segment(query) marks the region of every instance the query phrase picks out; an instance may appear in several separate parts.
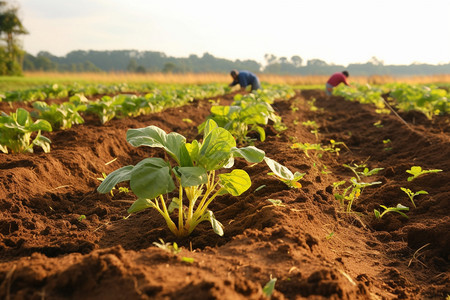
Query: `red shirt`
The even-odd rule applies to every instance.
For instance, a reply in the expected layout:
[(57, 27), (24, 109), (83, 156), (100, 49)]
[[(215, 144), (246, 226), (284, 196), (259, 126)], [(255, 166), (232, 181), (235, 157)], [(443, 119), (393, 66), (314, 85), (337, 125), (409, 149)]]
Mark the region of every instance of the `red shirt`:
[(338, 73), (334, 73), (329, 79), (327, 82), (329, 84), (333, 86), (334, 87), (336, 87), (338, 84), (343, 83), (346, 85), (349, 85), (347, 81), (347, 78), (343, 73), (339, 72)]

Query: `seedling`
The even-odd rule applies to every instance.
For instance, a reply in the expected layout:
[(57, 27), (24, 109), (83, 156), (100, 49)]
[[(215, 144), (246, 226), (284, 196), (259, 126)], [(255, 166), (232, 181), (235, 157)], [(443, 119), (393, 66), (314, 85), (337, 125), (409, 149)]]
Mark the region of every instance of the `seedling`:
[(393, 148), (388, 146), (391, 145), (391, 140), (389, 139), (385, 139), (387, 140), (383, 140), (384, 147), (384, 151), (388, 151), (393, 150), (391, 149)]
[(165, 250), (174, 254), (178, 254), (181, 250), (175, 242), (173, 244), (164, 242), (163, 239), (159, 238), (160, 243), (156, 242), (153, 242), (154, 245), (161, 249)]
[[(345, 188), (341, 194), (337, 193), (334, 193), (335, 199), (337, 199), (341, 205), (341, 206), (345, 206), (345, 201), (347, 201), (346, 212), (352, 212), (352, 204), (358, 199), (362, 192), (365, 187), (374, 185), (382, 183), (378, 181), (368, 183), (362, 182), (358, 182), (356, 178), (352, 177), (350, 180), (350, 185)], [(333, 190), (340, 186), (346, 183), (346, 181), (342, 181), (333, 183)]]
[(417, 192), (413, 192), (409, 189), (401, 187), (400, 189), (406, 193), (410, 199), (415, 209), (416, 207), (414, 200), (414, 197), (421, 194), (427, 194), (429, 193), (423, 190)]
[[(371, 170), (367, 169), (366, 164), (357, 165), (359, 164), (353, 164), (353, 166), (347, 164), (343, 164), (343, 166), (348, 168), (354, 173), (357, 178), (358, 181), (361, 180), (361, 176), (367, 177), (378, 174), (378, 172), (384, 169), (385, 168), (375, 168)], [(362, 172), (361, 170), (362, 168)]]
[(263, 293), (269, 298), (271, 298), (272, 295), (274, 290), (275, 284), (277, 280), (277, 278), (272, 278), (272, 276), (270, 276), (270, 279), (263, 288)]
[(376, 121), (378, 122), (373, 123), (373, 124), (375, 127), (380, 128), (384, 127), (384, 126), (381, 122), (381, 120)]
[(398, 203), (396, 207), (387, 207), (383, 205), (379, 205), (385, 210), (381, 213), (376, 209), (374, 209), (374, 214), (377, 219), (381, 219), (386, 213), (393, 212), (399, 213), (401, 215), (407, 218), (409, 217), (402, 211), (409, 211), (409, 207), (404, 206)]
[(303, 125), (309, 127), (313, 128), (312, 129), (310, 132), (314, 134), (316, 138), (317, 141), (318, 137), (319, 127), (315, 121), (307, 120), (309, 121), (303, 122), (302, 123)]
[[(308, 151), (314, 150), (317, 151), (335, 153), (339, 156), (339, 151), (342, 150), (336, 146), (339, 145), (346, 145), (342, 142), (337, 142), (334, 140), (330, 140), (330, 145), (326, 146), (322, 146), (321, 144), (299, 143), (295, 143), (290, 147), (293, 149), (299, 149), (303, 150), (303, 151), (307, 157), (310, 157)], [(319, 154), (319, 157), (321, 157), (321, 154)]]
[[(171, 232), (177, 236), (188, 236), (200, 222), (209, 221), (215, 233), (223, 236), (223, 226), (215, 217), (212, 211), (208, 210), (209, 204), (219, 195), (228, 194), (239, 196), (251, 186), (250, 176), (244, 170), (235, 169), (228, 173), (220, 173), (217, 177), (216, 170), (233, 167), (235, 158), (243, 158), (251, 163), (257, 163), (262, 161), (265, 155), (263, 151), (252, 146), (237, 149), (235, 138), (225, 129), (220, 127), (212, 120), (208, 120), (203, 131), (204, 137), (202, 142), (195, 140), (191, 143), (186, 143), (185, 137), (175, 132), (168, 134), (156, 126), (150, 126), (138, 129), (129, 129), (127, 133), (127, 140), (133, 147), (144, 146), (161, 148), (166, 151), (175, 162), (175, 166), (160, 158), (146, 158), (137, 164), (123, 167), (109, 174), (97, 189), (101, 193), (109, 193), (118, 182), (129, 181), (131, 189), (138, 198), (128, 210), (128, 214), (141, 211), (147, 208), (155, 208), (165, 220)], [(167, 207), (164, 196), (169, 197), (176, 188), (178, 184), (178, 196), (173, 198)], [(172, 220), (170, 214), (178, 209), (178, 226)], [(187, 206), (183, 205), (183, 197), (187, 197)]]
[(303, 178), (306, 173), (301, 173), (297, 171), (293, 174), (288, 168), (271, 159), (267, 157), (264, 158), (264, 159), (266, 163), (270, 168), (273, 172), (267, 174), (275, 177), (279, 180), (286, 184), (288, 187), (293, 188), (301, 188), (302, 186), (298, 181)]
[(430, 173), (435, 173), (443, 171), (440, 169), (424, 170), (419, 166), (414, 166), (410, 169), (405, 171), (408, 173), (412, 175), (414, 175), (407, 178), (408, 181), (412, 181), (418, 177), (425, 174)]
[(78, 217), (78, 221), (80, 221), (80, 222), (86, 219), (86, 216), (85, 215), (81, 215)]

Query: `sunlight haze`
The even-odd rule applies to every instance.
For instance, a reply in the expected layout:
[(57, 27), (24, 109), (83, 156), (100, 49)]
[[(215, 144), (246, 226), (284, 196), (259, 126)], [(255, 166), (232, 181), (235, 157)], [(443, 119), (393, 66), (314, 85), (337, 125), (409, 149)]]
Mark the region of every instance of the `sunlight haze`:
[(437, 64), (450, 62), (450, 0), (410, 1), (400, 0), (362, 1), (352, 0), (334, 1), (328, 0), (306, 1), (281, 0), (277, 1), (202, 1), (86, 0), (63, 1), (59, 0), (21, 0), (9, 2), (19, 7), (19, 15), (29, 34), (20, 37), (25, 50), (34, 56), (41, 51), (47, 51), (54, 55), (63, 56), (74, 50), (131, 50), (164, 52), (167, 56), (186, 57), (192, 54), (201, 56), (206, 52), (218, 58), (252, 60), (264, 63), (265, 53), (288, 58), (294, 55), (300, 56), (304, 62), (311, 59), (320, 59), (330, 64), (364, 63), (375, 57), (387, 64), (401, 64), (422, 63)]

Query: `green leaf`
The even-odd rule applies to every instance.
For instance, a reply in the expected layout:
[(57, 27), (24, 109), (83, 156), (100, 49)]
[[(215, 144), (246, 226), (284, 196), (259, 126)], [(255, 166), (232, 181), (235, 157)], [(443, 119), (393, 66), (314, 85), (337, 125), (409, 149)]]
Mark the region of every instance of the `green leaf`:
[(175, 209), (179, 209), (181, 205), (180, 204), (180, 199), (178, 197), (174, 197), (169, 205), (168, 210), (169, 214), (173, 212)]
[(127, 140), (133, 147), (146, 146), (153, 147), (162, 148), (166, 151), (182, 166), (191, 166), (193, 165), (188, 152), (185, 145), (186, 140), (185, 137), (175, 132), (172, 132), (168, 134), (163, 130), (155, 126), (152, 125), (144, 128), (134, 129), (129, 129), (127, 132)]
[(205, 137), (214, 129), (218, 127), (217, 123), (213, 120), (212, 119), (208, 119), (205, 124), (204, 127), (204, 137)]
[(231, 154), (231, 149), (237, 145), (232, 135), (225, 129), (220, 127), (216, 127), (210, 131), (204, 140), (199, 151), (199, 156), (198, 161), (199, 165), (203, 166), (207, 171), (216, 170), (222, 168), (228, 161)]
[(138, 198), (131, 206), (127, 211), (129, 214), (141, 211), (147, 208), (154, 207), (156, 207), (154, 203), (149, 199), (143, 198)]
[(175, 185), (171, 176), (170, 175), (170, 165), (161, 158), (146, 158), (137, 164), (131, 171), (130, 186), (135, 195), (136, 195), (140, 198), (146, 198), (153, 199), (162, 194), (169, 193), (175, 189)]
[(260, 126), (256, 126), (252, 129), (256, 131), (257, 131), (260, 136), (260, 141), (265, 141), (266, 136), (264, 128)]
[(22, 108), (18, 108), (16, 111), (16, 119), (18, 124), (22, 126), (26, 126), (30, 116), (28, 111)]
[(107, 193), (111, 191), (115, 186), (117, 184), (121, 182), (130, 180), (131, 178), (131, 172), (134, 166), (133, 165), (129, 165), (124, 167), (123, 167), (114, 171), (111, 173), (105, 178), (97, 189), (98, 193)]
[(266, 296), (270, 298), (272, 296), (275, 286), (275, 284), (277, 280), (277, 278), (273, 278), (271, 277), (270, 281), (266, 283), (266, 284), (263, 288), (263, 292)]
[(206, 170), (202, 167), (176, 167), (178, 168), (174, 168), (176, 172), (180, 177), (181, 175), (181, 186), (184, 187), (197, 186), (202, 184), (206, 184), (208, 180), (208, 178)]
[(37, 130), (47, 131), (51, 132), (52, 131), (52, 127), (50, 123), (48, 121), (41, 119), (39, 119), (33, 124), (29, 127), (29, 130), (32, 131), (39, 131)]
[(33, 140), (33, 145), (35, 145), (42, 148), (45, 153), (49, 153), (50, 152), (50, 148), (51, 140), (46, 137), (41, 135), (39, 130), (37, 137)]
[(220, 184), (224, 187), (227, 192), (234, 196), (238, 196), (245, 192), (251, 185), (251, 181), (249, 175), (244, 170), (236, 169), (230, 173), (220, 174), (219, 176), (220, 180)]
[(238, 157), (243, 158), (247, 161), (251, 163), (257, 163), (261, 162), (264, 158), (265, 156), (265, 152), (253, 146), (249, 146), (247, 147), (237, 148), (235, 147), (231, 149), (232, 154), (234, 157)]
[(230, 111), (230, 106), (226, 106), (216, 105), (214, 106), (212, 106), (210, 111), (215, 115), (220, 116), (227, 116)]
[(208, 218), (215, 233), (219, 235), (219, 236), (223, 236), (224, 232), (223, 231), (223, 226), (215, 217), (212, 211), (208, 210), (207, 209), (206, 214), (208, 214)]
[(288, 180), (293, 180), (294, 178), (294, 174), (286, 167), (280, 164), (274, 160), (267, 157), (264, 157), (264, 159), (266, 163), (275, 175), (283, 179)]

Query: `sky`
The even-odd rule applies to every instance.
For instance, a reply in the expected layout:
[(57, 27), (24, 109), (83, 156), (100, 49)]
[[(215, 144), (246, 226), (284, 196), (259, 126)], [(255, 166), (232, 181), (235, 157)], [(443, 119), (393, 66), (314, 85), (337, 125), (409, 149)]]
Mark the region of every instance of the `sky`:
[(290, 59), (294, 55), (300, 56), (304, 62), (311, 59), (320, 59), (329, 64), (347, 65), (351, 63), (366, 63), (374, 57), (386, 64), (401, 64), (422, 63), (435, 64), (450, 63), (450, 0), (379, 0), (375, 1), (353, 0), (298, 0), (256, 1), (234, 0), (222, 1), (202, 0), (6, 0), (19, 8), (19, 17), (30, 34), (21, 36), (23, 48), (30, 54), (34, 55), (43, 50), (57, 56), (64, 56), (73, 50), (131, 50), (164, 52), (167, 56), (186, 57), (192, 54), (201, 56), (206, 52), (218, 58), (234, 60), (254, 60), (264, 65), (266, 53)]

